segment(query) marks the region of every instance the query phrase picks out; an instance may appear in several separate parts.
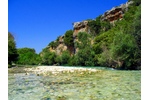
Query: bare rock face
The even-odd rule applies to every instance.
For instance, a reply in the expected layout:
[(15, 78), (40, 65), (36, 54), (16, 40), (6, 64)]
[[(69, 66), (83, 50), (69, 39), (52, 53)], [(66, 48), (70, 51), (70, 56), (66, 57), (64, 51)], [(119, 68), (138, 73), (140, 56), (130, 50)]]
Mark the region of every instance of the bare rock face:
[(59, 44), (57, 48), (55, 50), (57, 55), (61, 55), (63, 51), (66, 51), (67, 50), (67, 46), (64, 44)]
[(50, 52), (55, 52), (55, 51), (51, 46), (49, 49)]
[(126, 4), (121, 4), (120, 6), (114, 7), (110, 10), (107, 11), (102, 15), (101, 20), (108, 21), (111, 23), (115, 21), (115, 20), (122, 19), (122, 18), (124, 14), (128, 9), (129, 5), (133, 3), (133, 1), (129, 1), (131, 2), (127, 2)]
[(89, 21), (84, 21), (80, 22), (77, 22), (73, 23), (74, 32), (73, 33), (73, 37), (77, 37), (77, 34), (80, 32), (88, 32), (88, 24), (87, 26), (88, 22)]
[(55, 48), (50, 47), (50, 49), (49, 47), (50, 52), (54, 52), (58, 55), (61, 55), (63, 51), (65, 51), (69, 48), (65, 45), (64, 40), (64, 36), (60, 36), (58, 39), (58, 43), (59, 43), (57, 47)]
[(59, 39), (59, 43), (62, 44), (64, 43), (64, 36), (60, 36)]

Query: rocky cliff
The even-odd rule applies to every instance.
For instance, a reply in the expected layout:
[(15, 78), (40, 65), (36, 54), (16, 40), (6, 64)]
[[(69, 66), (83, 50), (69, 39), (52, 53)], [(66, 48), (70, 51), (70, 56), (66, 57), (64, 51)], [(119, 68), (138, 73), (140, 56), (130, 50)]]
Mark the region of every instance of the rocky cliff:
[[(133, 1), (129, 1), (131, 2), (127, 2), (124, 4), (119, 5), (121, 6), (114, 7), (110, 10), (107, 11), (102, 15), (100, 20), (105, 21), (110, 21), (108, 22), (112, 23), (117, 20), (120, 19), (121, 20), (123, 18), (124, 14), (128, 9), (129, 5), (133, 3)], [(88, 26), (88, 21), (86, 20), (84, 21), (78, 22), (74, 22), (73, 25), (73, 31), (74, 29), (73, 37), (76, 38), (78, 33), (81, 32), (85, 32), (89, 33), (90, 31), (89, 27)]]
[(102, 15), (101, 20), (106, 21), (110, 21), (108, 22), (113, 23), (115, 20), (122, 19), (124, 14), (128, 9), (129, 5), (133, 3), (133, 1), (129, 1), (131, 2), (127, 2), (124, 4), (119, 5), (121, 6), (114, 7), (110, 10), (107, 11)]
[(55, 44), (57, 42), (58, 46), (57, 44), (57, 48), (56, 46), (55, 48), (49, 47), (49, 49), (51, 52), (55, 52), (57, 55), (61, 55), (63, 51), (66, 51), (68, 47), (65, 45), (64, 40), (64, 36), (60, 36), (57, 41), (55, 41), (54, 40)]
[(81, 22), (77, 22), (73, 23), (73, 31), (74, 29), (73, 36), (74, 38), (78, 36), (76, 35), (80, 32), (87, 32), (88, 34), (88, 21), (83, 21)]
[[(110, 10), (106, 11), (101, 17), (100, 20), (105, 21), (110, 21), (108, 22), (113, 23), (117, 20), (121, 20), (123, 18), (124, 14), (128, 9), (129, 5), (133, 3), (133, 1), (129, 1), (131, 2), (127, 2), (124, 4), (119, 5), (121, 6), (114, 7)], [(84, 32), (89, 33), (90, 31), (90, 29), (88, 25), (89, 22), (86, 20), (79, 22), (75, 22), (71, 25), (73, 25), (73, 36), (74, 42), (78, 41), (78, 40), (77, 36), (79, 32)], [(64, 36), (60, 36), (57, 42), (58, 42), (58, 46), (55, 48), (51, 48), (50, 46), (50, 51), (53, 52), (54, 52), (59, 55), (61, 55), (63, 51), (67, 50), (71, 51), (71, 54), (73, 54), (77, 52), (78, 50), (78, 48), (73, 47), (69, 47), (65, 45), (64, 40)]]

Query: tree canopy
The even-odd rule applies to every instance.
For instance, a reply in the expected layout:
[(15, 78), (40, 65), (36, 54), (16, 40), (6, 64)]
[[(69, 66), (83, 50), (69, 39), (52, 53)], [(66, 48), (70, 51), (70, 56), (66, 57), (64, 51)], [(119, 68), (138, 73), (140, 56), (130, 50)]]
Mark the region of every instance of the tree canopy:
[(41, 59), (39, 55), (37, 54), (36, 53), (34, 49), (30, 48), (20, 48), (16, 51), (18, 51), (19, 57), (17, 63), (17, 64), (26, 65), (36, 65), (40, 64)]
[(68, 30), (68, 32), (67, 30), (64, 36), (64, 43), (68, 46), (74, 46), (73, 35), (73, 31), (72, 30)]
[(18, 58), (18, 55), (16, 45), (14, 38), (14, 37), (9, 31), (8, 34), (8, 64), (11, 65), (11, 64), (16, 62)]

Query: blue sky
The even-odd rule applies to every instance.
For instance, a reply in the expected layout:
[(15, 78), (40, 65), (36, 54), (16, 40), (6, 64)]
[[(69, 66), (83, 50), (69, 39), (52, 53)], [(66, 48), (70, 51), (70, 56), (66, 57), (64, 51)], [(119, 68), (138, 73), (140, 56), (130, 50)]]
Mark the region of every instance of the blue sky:
[(43, 50), (41, 49), (45, 48), (51, 41), (54, 41), (58, 36), (62, 35), (68, 30), (73, 29), (72, 23), (75, 22), (82, 21), (88, 19), (93, 19), (102, 14), (107, 10), (109, 10), (113, 7), (118, 6), (123, 3), (127, 3), (127, 0), (8, 0), (8, 31), (12, 33), (15, 37), (16, 43), (17, 48), (21, 48), (25, 47), (34, 48), (38, 54), (39, 53)]

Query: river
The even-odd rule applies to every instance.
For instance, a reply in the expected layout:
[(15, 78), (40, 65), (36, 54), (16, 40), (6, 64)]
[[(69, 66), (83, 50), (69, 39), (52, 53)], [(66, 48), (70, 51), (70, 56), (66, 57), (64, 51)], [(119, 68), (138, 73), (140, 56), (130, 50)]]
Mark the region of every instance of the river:
[(11, 100), (141, 100), (141, 71), (125, 71), (108, 69), (100, 68), (96, 68), (100, 71), (91, 73), (83, 72), (66, 73), (54, 75), (50, 74), (45, 76), (43, 75), (38, 75), (31, 72), (27, 73), (23, 71), (22, 72), (23, 68), (12, 68), (14, 69), (10, 69), (8, 76), (8, 99)]

